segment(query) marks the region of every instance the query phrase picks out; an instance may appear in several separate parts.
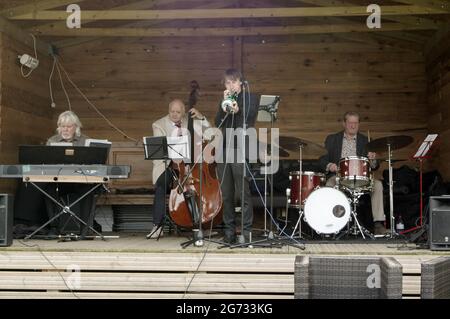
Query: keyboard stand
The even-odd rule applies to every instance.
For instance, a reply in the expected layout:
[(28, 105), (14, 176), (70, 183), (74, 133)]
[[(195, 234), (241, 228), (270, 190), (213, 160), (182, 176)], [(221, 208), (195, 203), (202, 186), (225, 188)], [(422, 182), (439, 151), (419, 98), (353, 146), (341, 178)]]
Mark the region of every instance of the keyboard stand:
[[(30, 240), (33, 236), (44, 228), (53, 221), (63, 214), (70, 214), (74, 218), (99, 236), (103, 240), (105, 240), (104, 236), (100, 233), (96, 231), (93, 227), (87, 224), (72, 211), (71, 208), (72, 207), (103, 184), (101, 183), (96, 184), (88, 191), (71, 204), (65, 206), (63, 205), (35, 183), (31, 181), (24, 181), (29, 182), (48, 198), (61, 208), (61, 211), (50, 219), (44, 224), (37, 229), (32, 233), (24, 238), (24, 240)], [(81, 236), (82, 240), (84, 236)]]

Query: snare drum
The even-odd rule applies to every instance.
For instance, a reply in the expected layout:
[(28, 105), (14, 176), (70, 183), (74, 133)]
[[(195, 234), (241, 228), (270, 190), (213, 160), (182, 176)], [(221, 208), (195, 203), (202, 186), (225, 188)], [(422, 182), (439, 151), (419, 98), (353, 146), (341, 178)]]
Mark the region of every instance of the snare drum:
[(364, 157), (354, 156), (350, 156), (344, 158), (340, 160), (338, 173), (339, 183), (344, 186), (350, 189), (364, 188), (370, 185), (370, 166), (368, 158)]
[(300, 171), (294, 171), (290, 173), (289, 178), (291, 187), (290, 190), (290, 194), (288, 191), (288, 203), (290, 207), (299, 208), (305, 201), (310, 194), (316, 189), (325, 185), (326, 179), (324, 174), (315, 172), (309, 171), (302, 172), (301, 177), (301, 181), (302, 185), (300, 190)]

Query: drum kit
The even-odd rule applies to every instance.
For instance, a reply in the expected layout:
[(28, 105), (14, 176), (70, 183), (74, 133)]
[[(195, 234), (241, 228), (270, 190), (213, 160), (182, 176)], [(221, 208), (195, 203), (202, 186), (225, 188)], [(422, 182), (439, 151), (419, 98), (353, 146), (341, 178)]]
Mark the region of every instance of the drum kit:
[[(298, 218), (290, 237), (293, 237), (297, 230), (300, 238), (303, 238), (301, 227), (302, 218), (317, 234), (325, 237), (334, 236), (338, 239), (347, 234), (356, 235), (361, 234), (363, 238), (369, 237), (374, 238), (372, 234), (359, 223), (357, 215), (357, 205), (361, 196), (372, 192), (374, 180), (371, 170), (371, 161), (367, 157), (353, 156), (342, 158), (337, 165), (336, 183), (335, 187), (327, 187), (325, 174), (318, 172), (302, 170), (302, 159), (305, 154), (317, 158), (326, 154), (327, 150), (323, 147), (312, 142), (292, 137), (285, 137), (281, 136), (279, 142), (280, 148), (292, 151), (299, 151), (299, 171), (293, 171), (289, 173), (290, 187), (286, 191), (287, 202), (286, 206), (287, 210), (291, 208), (298, 209)], [(390, 211), (391, 227), (390, 236), (394, 235), (393, 202), (392, 160), (392, 151), (407, 146), (414, 140), (408, 136), (391, 136), (374, 140), (367, 145), (367, 151), (379, 153), (388, 152), (387, 160), (389, 167), (389, 177)], [(284, 224), (287, 225), (288, 213)], [(347, 226), (346, 231), (342, 230)]]

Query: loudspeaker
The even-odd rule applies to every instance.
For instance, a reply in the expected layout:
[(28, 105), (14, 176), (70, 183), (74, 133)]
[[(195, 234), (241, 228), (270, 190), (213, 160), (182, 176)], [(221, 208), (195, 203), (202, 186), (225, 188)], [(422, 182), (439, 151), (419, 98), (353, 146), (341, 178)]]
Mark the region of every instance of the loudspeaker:
[(430, 250), (450, 250), (450, 196), (434, 196), (430, 197), (430, 223), (429, 238)]
[(13, 196), (8, 194), (0, 194), (0, 246), (9, 246), (12, 244), (13, 238)]

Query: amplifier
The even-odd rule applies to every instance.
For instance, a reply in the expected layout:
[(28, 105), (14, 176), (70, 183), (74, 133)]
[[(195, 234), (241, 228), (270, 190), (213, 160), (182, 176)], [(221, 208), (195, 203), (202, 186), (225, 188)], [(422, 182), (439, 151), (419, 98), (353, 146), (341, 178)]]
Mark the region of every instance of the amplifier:
[(430, 250), (450, 250), (450, 196), (448, 195), (446, 196), (434, 196), (430, 197), (430, 221), (429, 238)]
[(13, 196), (8, 194), (0, 194), (0, 246), (11, 246), (13, 239)]

